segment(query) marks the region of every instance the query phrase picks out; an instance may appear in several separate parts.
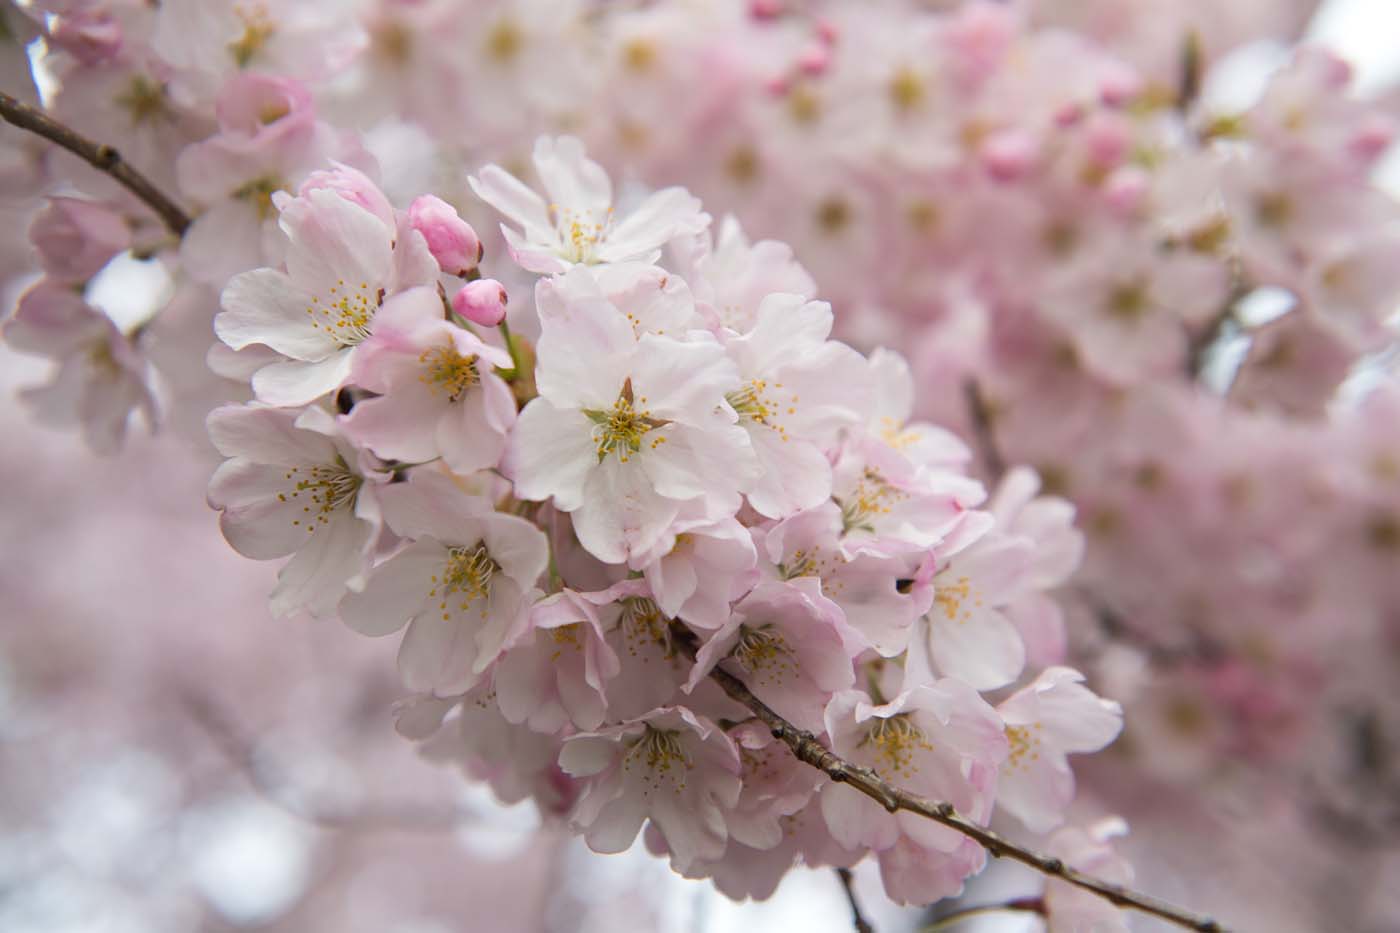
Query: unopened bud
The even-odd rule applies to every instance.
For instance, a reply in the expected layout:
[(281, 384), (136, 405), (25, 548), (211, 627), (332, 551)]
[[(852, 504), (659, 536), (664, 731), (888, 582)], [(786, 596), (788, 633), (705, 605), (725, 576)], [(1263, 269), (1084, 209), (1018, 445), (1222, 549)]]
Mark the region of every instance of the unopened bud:
[(506, 316), (507, 294), (502, 284), (493, 279), (480, 279), (465, 285), (457, 292), (452, 301), (454, 311), (473, 323), (488, 327), (494, 327), (500, 324)]
[(333, 162), (333, 169), (316, 171), (310, 174), (298, 189), (298, 196), (305, 197), (313, 190), (330, 190), (343, 198), (364, 208), (378, 217), (392, 230), (396, 225), (394, 209), (384, 194), (370, 178), (358, 170), (346, 165)]
[(408, 208), (409, 224), (425, 237), (430, 251), (444, 272), (461, 277), (465, 276), (477, 267), (483, 252), (482, 245), (473, 227), (462, 219), (452, 205), (432, 195), (422, 195), (414, 200)]

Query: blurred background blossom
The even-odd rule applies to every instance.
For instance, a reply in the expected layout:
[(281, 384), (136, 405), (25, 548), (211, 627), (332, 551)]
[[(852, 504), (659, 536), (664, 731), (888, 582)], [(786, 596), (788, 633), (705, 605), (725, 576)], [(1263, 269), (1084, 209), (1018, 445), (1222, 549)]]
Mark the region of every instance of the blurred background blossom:
[[(191, 429), (130, 442), (121, 457), (95, 460), (78, 436), (41, 427), (13, 401), (0, 406), (0, 541), (0, 897), (0, 930), (24, 931), (284, 930), (288, 931), (609, 930), (705, 931), (795, 929), (820, 933), (851, 928), (845, 898), (829, 872), (794, 871), (769, 903), (734, 905), (703, 884), (683, 881), (642, 851), (600, 858), (526, 804), (502, 808), (484, 788), (420, 758), (393, 730), (390, 709), (400, 694), (389, 644), (350, 637), (339, 625), (271, 619), (266, 609), (267, 567), (232, 553), (202, 501), (216, 458)], [(1126, 743), (1189, 775), (1181, 784), (1144, 782), (1134, 760), (1111, 754), (1079, 766), (1086, 813), (1128, 813), (1133, 828), (1122, 848), (1156, 893), (1184, 902), (1211, 904), (1258, 930), (1389, 930), (1400, 920), (1400, 833), (1374, 831), (1396, 821), (1393, 801), (1349, 801), (1354, 788), (1334, 774), (1311, 775), (1313, 800), (1335, 802), (1340, 812), (1322, 815), (1341, 838), (1328, 838), (1294, 793), (1248, 775), (1224, 785), (1203, 808), (1191, 772), (1200, 742), (1173, 742), (1212, 723), (1192, 702), (1205, 690), (1229, 693), (1231, 685), (1147, 677), (1141, 656), (1090, 640), (1079, 648), (1099, 661), (1096, 676), (1135, 696)], [(1388, 0), (1330, 0), (1314, 13), (1307, 2), (1156, 4), (1160, 18), (1125, 9), (1150, 3), (1038, 3), (1039, 20), (1086, 30), (1133, 60), (1145, 74), (1175, 81), (1180, 50), (1171, 16), (1193, 17), (1205, 5), (1220, 19), (1203, 54), (1213, 60), (1248, 39), (1213, 72), (1208, 98), (1246, 104), (1287, 56), (1287, 41), (1300, 30), (1332, 47), (1357, 67), (1357, 90), (1393, 96), (1400, 73), (1400, 6)], [(138, 322), (169, 284), (152, 265), (129, 261), (110, 271), (95, 299), (119, 324)], [(971, 885), (961, 905), (991, 902), (1035, 890), (1034, 880), (1016, 868), (996, 865)], [(861, 869), (856, 885), (878, 930), (915, 930), (932, 918), (883, 904), (874, 876)], [(0, 345), (0, 395), (8, 399), (43, 380), (48, 365)], [(1274, 456), (1304, 455), (1322, 436), (1300, 426), (1270, 451)], [(846, 325), (872, 342), (891, 335), (888, 318), (862, 312)], [(411, 150), (415, 131), (407, 124), (378, 129), (369, 145)], [(1038, 921), (1012, 916), (971, 920), (959, 929), (1030, 930)], [(176, 392), (171, 417), (188, 428), (203, 421), (200, 401)], [(1382, 186), (1400, 193), (1400, 155), (1393, 150), (1376, 169)], [(1084, 580), (1105, 592), (1136, 592), (1114, 569), (1095, 580), (1092, 561)], [(7, 274), (28, 267), (29, 257), (8, 242), (0, 258)], [(807, 267), (827, 271), (850, 257), (798, 252)], [(549, 108), (548, 63), (541, 63), (538, 106)], [(1364, 717), (1338, 743), (1368, 742)], [(1307, 747), (1305, 755), (1338, 757), (1338, 750)], [(1383, 750), (1396, 736), (1369, 736)]]

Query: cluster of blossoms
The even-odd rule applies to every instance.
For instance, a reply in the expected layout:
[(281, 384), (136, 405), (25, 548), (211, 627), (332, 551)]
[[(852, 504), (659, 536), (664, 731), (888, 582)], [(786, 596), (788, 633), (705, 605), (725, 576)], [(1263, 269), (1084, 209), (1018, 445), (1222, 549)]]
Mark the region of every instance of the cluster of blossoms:
[[(208, 430), (225, 461), (209, 486), (229, 543), (251, 558), (292, 557), (280, 572), (274, 612), (333, 613), (365, 636), (401, 635), (397, 665), (413, 697), (400, 708), (400, 730), (490, 782), (503, 799), (533, 798), (605, 853), (627, 849), (640, 834), (682, 874), (712, 878), (732, 896), (768, 896), (792, 863), (849, 865), (873, 851), (892, 899), (925, 904), (957, 892), (986, 857), (978, 843), (915, 816), (896, 816), (803, 763), (706, 676), (721, 668), (797, 727), (822, 735), (833, 751), (985, 824), (997, 806), (1037, 833), (1060, 826), (1074, 790), (1066, 755), (1102, 749), (1121, 729), (1118, 707), (1093, 695), (1069, 667), (1028, 668), (1026, 648), (1064, 641), (1058, 608), (1045, 594), (1074, 571), (1082, 546), (1067, 502), (1039, 496), (1030, 471), (1011, 472), (992, 498), (962, 470), (971, 453), (947, 431), (910, 420), (913, 386), (904, 361), (886, 350), (866, 357), (829, 337), (834, 317), (801, 267), (772, 242), (750, 245), (730, 220), (716, 243), (699, 202), (680, 188), (664, 189), (617, 213), (608, 176), (568, 137), (540, 139), (533, 154), (544, 197), (493, 164), (471, 179), (473, 188), (508, 219), (505, 235), (514, 264), (535, 273), (536, 342), (505, 326), (505, 289), (479, 272), (480, 239), (451, 208), (428, 195), (399, 212), (365, 175), (342, 165), (274, 198), (285, 243), (283, 267), (241, 272), (225, 287), (214, 330), (235, 356), (258, 352), (251, 404), (215, 409)], [(981, 694), (1023, 683), (994, 707)]]
[[(526, 794), (571, 819), (597, 849), (624, 847), (649, 817), (651, 847), (736, 894), (766, 892), (794, 859), (839, 865), (874, 850), (896, 898), (923, 902), (954, 890), (982, 856), (946, 830), (893, 818), (799, 765), (705, 675), (717, 665), (841, 754), (986, 821), (995, 803), (1036, 832), (1052, 828), (1071, 793), (1061, 754), (1102, 747), (1118, 721), (1060, 665), (1077, 663), (1127, 709), (1127, 735), (1088, 777), (1094, 793), (1138, 820), (1170, 786), (1216, 817), (1239, 794), (1366, 823), (1393, 824), (1400, 714), (1391, 697), (1400, 600), (1392, 572), (1400, 543), (1392, 314), (1400, 298), (1398, 205), (1371, 182), (1396, 126), (1386, 100), (1357, 97), (1347, 65), (1321, 48), (1294, 49), (1243, 95), (1230, 49), (1254, 38), (1295, 39), (1314, 3), (1151, 0), (845, 4), (808, 0), (603, 5), (577, 0), (368, 0), (322, 5), (292, 0), (38, 0), (0, 6), (0, 68), (37, 103), (26, 44), (42, 38), (51, 113), (121, 154), (198, 216), (176, 243), (112, 180), (0, 126), (1, 272), (41, 268), (4, 327), (7, 342), (57, 361), (53, 383), (28, 395), (41, 419), (79, 424), (93, 449), (116, 449), (133, 411), (202, 439), (207, 432), (227, 461), (210, 490), (231, 543), (253, 558), (291, 557), (272, 599), (275, 613), (336, 614), (369, 635), (406, 629), (399, 665), (411, 691), (400, 728), (516, 799)], [(158, 310), (112, 322), (101, 281), (111, 259), (153, 258), (170, 279)], [(1048, 731), (1037, 759), (1034, 703), (1066, 702), (1081, 733)], [(981, 441), (975, 454), (948, 432), (907, 421), (925, 418)], [(1069, 626), (1046, 592), (1068, 581)], [(1103, 851), (1077, 829), (1065, 851)]]

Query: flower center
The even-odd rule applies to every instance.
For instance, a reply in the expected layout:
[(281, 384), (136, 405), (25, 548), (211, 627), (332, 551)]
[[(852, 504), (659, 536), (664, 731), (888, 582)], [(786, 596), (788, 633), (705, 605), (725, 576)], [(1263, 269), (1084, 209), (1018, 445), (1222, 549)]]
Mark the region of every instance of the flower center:
[(918, 74), (907, 65), (896, 70), (889, 82), (888, 91), (890, 99), (896, 110), (906, 113), (915, 109), (922, 103), (925, 95), (925, 88)]
[[(781, 400), (769, 393), (770, 384), (766, 379), (757, 378), (749, 381), (740, 390), (726, 394), (726, 399), (742, 419), (768, 427), (777, 432), (785, 442), (788, 438), (785, 427), (777, 421), (783, 414), (794, 415), (799, 397), (794, 394), (785, 408)], [(771, 390), (783, 389), (782, 383), (771, 383)]]
[(234, 192), (234, 198), (250, 202), (254, 207), (260, 220), (265, 221), (274, 215), (274, 209), (271, 195), (287, 186), (280, 180), (273, 176), (264, 176), (246, 184)]
[(820, 96), (811, 88), (805, 84), (798, 84), (791, 92), (788, 98), (788, 109), (791, 119), (796, 123), (802, 125), (810, 125), (814, 123), (821, 117), (823, 108)]
[(659, 647), (668, 658), (673, 654), (669, 623), (653, 600), (643, 597), (626, 597), (621, 600), (620, 626), (630, 655), (636, 657), (649, 647)]
[(559, 238), (559, 250), (564, 259), (577, 263), (593, 263), (596, 247), (605, 238), (612, 220), (613, 210), (610, 206), (604, 214), (601, 222), (596, 222), (592, 211), (581, 212), (551, 204), (548, 208)]
[(259, 4), (250, 9), (240, 5), (235, 7), (236, 15), (243, 21), (244, 30), (240, 37), (227, 45), (229, 52), (240, 68), (245, 68), (265, 46), (276, 32), (276, 27), (265, 8)]
[(1134, 280), (1120, 284), (1113, 289), (1108, 297), (1107, 310), (1113, 317), (1130, 322), (1141, 318), (1149, 307), (1149, 298), (1145, 282)]
[(949, 622), (965, 623), (971, 619), (973, 608), (983, 606), (983, 601), (974, 591), (969, 577), (962, 576), (953, 581), (935, 580), (935, 602)]
[(888, 774), (906, 778), (912, 777), (918, 770), (915, 760), (916, 753), (922, 751), (932, 751), (932, 746), (927, 740), (922, 730), (915, 724), (906, 712), (888, 718), (878, 719), (870, 728), (860, 745), (873, 745), (876, 759), (884, 764), (876, 769)]
[(836, 502), (841, 506), (844, 532), (849, 532), (856, 529), (874, 533), (873, 519), (891, 513), (894, 505), (908, 497), (907, 493), (895, 488), (875, 469), (867, 466), (851, 495)]
[(645, 772), (641, 775), (644, 785), (644, 792), (658, 789), (664, 784), (670, 784), (677, 793), (685, 788), (687, 772), (695, 767), (693, 761), (684, 749), (679, 731), (660, 729), (647, 725), (642, 736), (634, 741), (624, 756), (622, 766), (625, 772), (639, 767)]
[(117, 105), (128, 113), (133, 127), (163, 119), (169, 116), (164, 85), (154, 81), (144, 75), (138, 74), (131, 79), (125, 90), (116, 97), (114, 101)]
[(487, 33), (484, 45), (488, 57), (502, 64), (512, 62), (520, 53), (525, 41), (525, 36), (520, 27), (511, 19), (501, 19), (495, 23)]
[(370, 44), (371, 54), (392, 67), (399, 68), (408, 64), (412, 58), (414, 43), (413, 34), (407, 26), (400, 22), (389, 20), (378, 24), (370, 30)]
[[(618, 397), (610, 411), (586, 409), (582, 412), (595, 424), (592, 434), (600, 464), (613, 452), (617, 452), (619, 461), (625, 464), (630, 458), (631, 454), (641, 452), (644, 437), (649, 433), (671, 422), (651, 417), (648, 409), (637, 409), (630, 377), (628, 376)], [(665, 442), (665, 438), (663, 434), (648, 442), (653, 449)]]
[(880, 435), (883, 441), (894, 449), (902, 452), (907, 450), (922, 439), (922, 434), (919, 430), (905, 429), (903, 425), (895, 419), (884, 415), (880, 420)]
[(550, 658), (551, 663), (559, 661), (565, 651), (578, 652), (583, 648), (582, 635), (583, 623), (574, 623), (546, 630), (556, 646)]
[(467, 390), (476, 386), (480, 380), (475, 355), (463, 356), (450, 344), (424, 350), (418, 360), (426, 366), (426, 370), (420, 377), (434, 395), (444, 391), (450, 402), (456, 402)]
[(108, 341), (104, 338), (92, 344), (87, 353), (87, 361), (90, 371), (96, 380), (116, 380), (121, 374), (121, 368)]
[(383, 298), (383, 289), (372, 288), (370, 283), (362, 282), (355, 286), (347, 286), (344, 279), (338, 279), (336, 285), (330, 287), (327, 299), (323, 302), (319, 296), (314, 296), (306, 312), (312, 319), (313, 328), (325, 330), (340, 347), (356, 346), (371, 334), (370, 323)]
[(462, 546), (449, 548), (447, 562), (440, 577), (435, 575), (431, 578), (433, 585), (428, 597), (438, 599), (444, 622), (450, 618), (449, 602), (456, 597), (461, 597), (457, 608), (466, 611), (473, 601), (483, 601), (480, 613), (484, 619), (488, 610), (484, 602), (490, 593), (492, 579), (501, 566), (494, 561), (484, 544), (479, 543), (473, 546)]
[[(823, 557), (820, 547), (815, 546), (811, 548), (800, 548), (794, 551), (789, 560), (776, 566), (780, 579), (787, 580), (803, 577), (823, 577), (833, 570), (833, 561)], [(825, 587), (827, 581), (822, 581)]]
[(343, 462), (291, 467), (284, 478), (295, 483), (289, 493), (278, 493), (278, 500), (285, 503), (296, 499), (303, 503), (301, 517), (293, 520), (292, 524), (312, 534), (319, 527), (328, 525), (332, 516), (340, 510), (352, 508), (363, 482), (362, 478), (349, 470)]
[(792, 653), (784, 636), (769, 624), (754, 628), (741, 624), (739, 640), (730, 655), (750, 674), (761, 674), (783, 681), (796, 670)]
[(1006, 726), (1006, 734), (1010, 748), (1007, 763), (1008, 769), (1028, 768), (1030, 763), (1039, 759), (1038, 747), (1040, 743), (1040, 737), (1034, 733), (1044, 728), (1039, 722), (1029, 726)]

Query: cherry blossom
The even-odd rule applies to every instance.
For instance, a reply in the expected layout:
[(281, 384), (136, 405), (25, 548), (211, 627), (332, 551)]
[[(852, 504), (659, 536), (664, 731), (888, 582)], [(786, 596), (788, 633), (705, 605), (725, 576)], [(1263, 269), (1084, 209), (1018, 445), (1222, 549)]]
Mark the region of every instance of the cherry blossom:
[(287, 237), (286, 272), (265, 268), (242, 273), (231, 280), (223, 296), (223, 310), (214, 320), (219, 338), (236, 351), (253, 344), (264, 344), (286, 358), (261, 368), (253, 377), (253, 389), (264, 402), (280, 405), (303, 405), (341, 386), (349, 376), (355, 348), (372, 334), (375, 315), (388, 295), (402, 288), (432, 284), (437, 268), (427, 277), (422, 266), (402, 268), (402, 253), (427, 248), (420, 238), (395, 240), (395, 231), (362, 207), (323, 188), (316, 188), (282, 206), (280, 224)]
[[(1067, 864), (1083, 871), (1088, 871), (1113, 883), (1127, 884), (1132, 882), (1134, 875), (1131, 865), (1113, 850), (1111, 840), (1126, 833), (1126, 824), (1119, 818), (1106, 818), (1085, 829), (1071, 825), (1058, 831), (1050, 840), (1050, 849)], [(1115, 933), (1130, 929), (1121, 913), (1107, 907), (1102, 900), (1059, 882), (1051, 881), (1047, 886), (1045, 901), (1049, 929), (1057, 933), (1089, 929)]]
[(557, 733), (568, 720), (582, 730), (595, 730), (604, 723), (607, 704), (606, 682), (620, 673), (620, 659), (607, 641), (597, 608), (586, 599), (566, 590), (535, 603), (531, 610), (531, 627), (511, 644), (506, 654), (496, 665), (494, 677), (497, 700), (505, 717), (512, 722), (526, 721), (534, 730), (549, 734)]
[(844, 624), (838, 608), (828, 601), (778, 583), (762, 584), (734, 605), (729, 621), (706, 639), (699, 650), (686, 687), (693, 688), (719, 663), (738, 675), (758, 697), (800, 728), (819, 730), (828, 696), (854, 685), (854, 675), (841, 630)]
[(252, 74), (236, 77), (225, 86), (216, 104), (220, 132), (183, 150), (176, 165), (181, 190), (203, 209), (181, 242), (182, 262), (208, 284), (221, 286), (233, 275), (277, 260), (281, 252), (273, 194), (293, 189), (330, 157), (348, 158), (354, 148), (326, 123), (317, 120), (310, 92), (303, 84), (283, 79)]
[(339, 611), (346, 624), (365, 635), (390, 635), (408, 626), (399, 650), (399, 668), (409, 689), (449, 696), (469, 689), (527, 623), (536, 583), (546, 566), (547, 548), (543, 533), (524, 520), (493, 511), (489, 504), (459, 491), (443, 474), (421, 473), (406, 485), (397, 485), (381, 492), (385, 520), (395, 533), (414, 541), (370, 572), (366, 583), (344, 599)]
[[(859, 689), (836, 693), (825, 711), (826, 726), (834, 750), (847, 759), (870, 768), (907, 789), (932, 799), (948, 800), (972, 820), (989, 820), (995, 793), (997, 769), (1009, 750), (999, 717), (974, 690), (956, 679), (946, 678), (905, 691), (888, 703), (877, 703)], [(890, 848), (904, 837), (938, 855), (957, 858), (965, 840), (960, 834), (908, 813), (888, 813), (852, 788), (836, 784), (822, 788), (821, 811), (836, 840), (846, 846), (867, 846), (879, 852)]]
[(650, 819), (664, 837), (674, 861), (682, 867), (698, 859), (714, 859), (723, 854), (728, 833), (724, 811), (736, 805), (741, 789), (739, 755), (732, 741), (715, 724), (682, 707), (659, 708), (641, 718), (595, 732), (579, 734), (567, 739), (559, 756), (562, 769), (584, 782), (583, 792), (569, 820), (583, 831), (589, 846), (599, 852), (621, 852), (633, 842), (644, 821)]
[(521, 227), (517, 230), (503, 225), (502, 230), (517, 262), (530, 271), (548, 273), (565, 271), (570, 265), (656, 259), (662, 247), (676, 237), (696, 234), (707, 226), (710, 218), (700, 210), (699, 202), (679, 187), (657, 191), (621, 220), (615, 220), (611, 183), (602, 167), (587, 158), (581, 143), (572, 137), (541, 138), (534, 147), (533, 165), (548, 194), (548, 202), (503, 169), (489, 164), (471, 179), (473, 191)]
[(998, 804), (1036, 832), (1046, 832), (1060, 822), (1064, 809), (1073, 796), (1073, 779), (1065, 754), (1097, 751), (1111, 743), (1121, 730), (1122, 714), (1119, 704), (1098, 698), (1082, 685), (1083, 675), (1064, 667), (1051, 667), (1042, 672), (1036, 680), (1001, 703), (997, 710), (1004, 720), (1011, 748), (998, 784)]
[(736, 369), (716, 340), (682, 341), (646, 333), (637, 341), (625, 317), (610, 307), (572, 305), (568, 316), (551, 319), (539, 346), (538, 397), (523, 409), (503, 466), (524, 499), (551, 498), (557, 508), (572, 514), (574, 528), (583, 546), (602, 561), (619, 562), (654, 545), (688, 500), (703, 499), (706, 508), (731, 511), (737, 506), (740, 483), (754, 472), (747, 436), (724, 397), (740, 383)]
[(328, 413), (318, 408), (295, 411), (251, 406), (225, 406), (209, 414), (210, 439), (226, 460), (215, 473), (209, 485), (209, 505), (221, 511), (220, 527), (233, 549), (253, 559), (266, 560), (294, 555), (278, 574), (279, 582), (271, 597), (273, 613), (281, 616), (302, 608), (317, 616), (331, 613), (351, 582), (363, 579), (382, 522), (379, 485), (387, 478), (370, 459), (343, 436)]
[(475, 270), (482, 256), (482, 247), (475, 230), (460, 217), (452, 206), (432, 195), (423, 195), (413, 201), (408, 208), (408, 223), (422, 235), (439, 266), (452, 274), (462, 277)]
[(451, 469), (464, 474), (493, 466), (500, 460), (516, 414), (515, 401), (507, 384), (495, 371), (512, 367), (509, 353), (442, 319), (442, 300), (432, 288), (416, 287), (390, 298), (375, 315), (373, 334), (360, 344), (348, 377), (355, 385), (380, 394), (360, 402), (342, 419), (346, 432), (384, 458), (414, 463), (442, 459)]
[(24, 389), (21, 396), (43, 422), (79, 428), (88, 446), (100, 454), (115, 453), (122, 446), (133, 411), (140, 412), (152, 426), (157, 422), (157, 404), (151, 385), (149, 366), (135, 340), (122, 333), (108, 317), (88, 304), (68, 286), (45, 279), (26, 292), (3, 331), (6, 341), (19, 350), (48, 357), (59, 365), (46, 385)]
[[(0, 13), (3, 86), (94, 142), (85, 160), (11, 125), (0, 126), (0, 268), (17, 302), (2, 331), (9, 345), (53, 363), (51, 383), (19, 393), (40, 420), (68, 425), (102, 454), (133, 446), (162, 490), (184, 440), (221, 453), (208, 498), (233, 549), (257, 560), (287, 559), (269, 603), (275, 616), (340, 614), (353, 636), (399, 633), (397, 728), (423, 753), (609, 852), (635, 843), (733, 898), (771, 896), (791, 867), (876, 864), (888, 898), (905, 905), (953, 898), (987, 860), (979, 844), (934, 821), (892, 813), (789, 752), (796, 729), (829, 752), (1020, 842), (1046, 832), (1054, 858), (1125, 884), (1133, 873), (1107, 843), (1112, 826), (1063, 827), (1106, 806), (1132, 817), (1151, 866), (1173, 865), (1172, 885), (1214, 901), (1207, 873), (1241, 877), (1221, 911), (1279, 927), (1385, 927), (1363, 871), (1340, 898), (1308, 864), (1369, 864), (1353, 837), (1394, 823), (1389, 761), (1400, 526), (1394, 384), (1397, 202), (1380, 181), (1396, 126), (1392, 95), (1331, 50), (1296, 43), (1309, 3), (892, 4), (856, 9), (827, 2), (589, 4), (574, 0), (364, 2), (33, 0)], [(1034, 903), (1051, 929), (1123, 929), (1117, 909), (1055, 879)], [(1305, 841), (1288, 865), (1246, 850), (1256, 825), (1289, 826)], [(1285, 908), (1249, 900), (1254, 871), (1294, 894)], [(1068, 757), (1102, 750), (1125, 728), (1124, 743), (1076, 776)], [(179, 440), (127, 439), (132, 412)], [(293, 721), (313, 729), (322, 698), (305, 690)], [(253, 623), (207, 627), (256, 642)], [(1196, 858), (1207, 820), (1218, 859)], [(753, 719), (761, 702), (793, 728)], [(171, 202), (130, 184), (136, 170)]]

